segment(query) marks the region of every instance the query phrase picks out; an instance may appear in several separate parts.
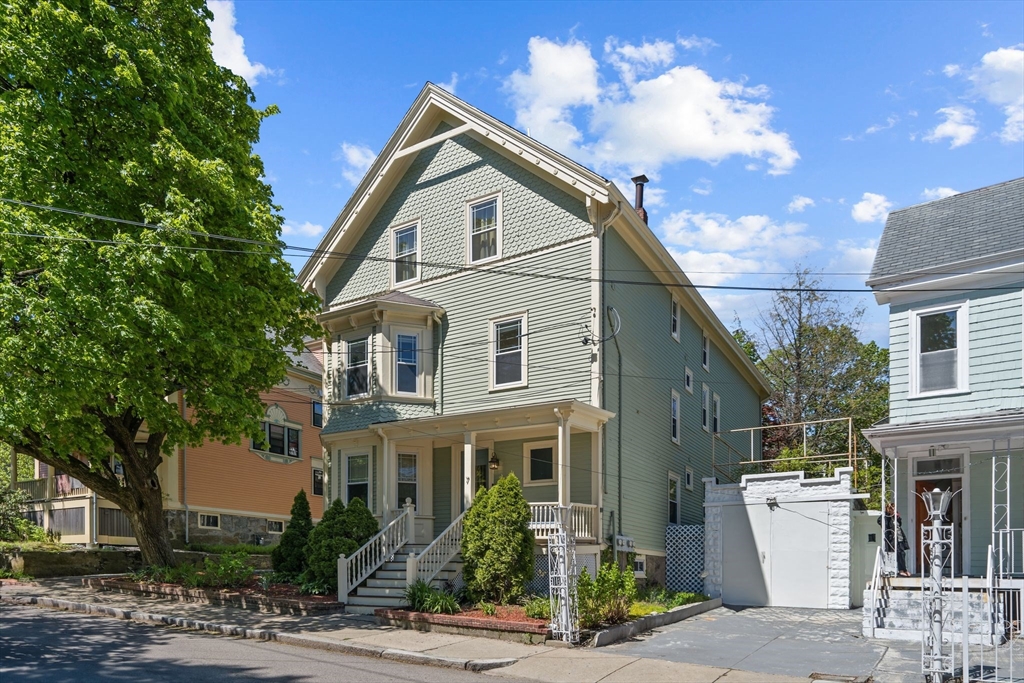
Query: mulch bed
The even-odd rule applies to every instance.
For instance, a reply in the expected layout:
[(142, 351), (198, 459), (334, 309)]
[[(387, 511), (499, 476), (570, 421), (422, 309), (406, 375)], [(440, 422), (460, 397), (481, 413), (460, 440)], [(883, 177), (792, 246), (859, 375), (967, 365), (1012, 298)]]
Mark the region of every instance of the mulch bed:
[(132, 581), (126, 578), (111, 578), (95, 579), (87, 578), (82, 580), (84, 585), (94, 589), (148, 596), (171, 598), (184, 602), (193, 602), (232, 606), (267, 612), (302, 615), (343, 610), (345, 605), (336, 601), (336, 595), (300, 595), (298, 586), (287, 584), (274, 584), (265, 592), (254, 578), (238, 589), (186, 588), (177, 584)]

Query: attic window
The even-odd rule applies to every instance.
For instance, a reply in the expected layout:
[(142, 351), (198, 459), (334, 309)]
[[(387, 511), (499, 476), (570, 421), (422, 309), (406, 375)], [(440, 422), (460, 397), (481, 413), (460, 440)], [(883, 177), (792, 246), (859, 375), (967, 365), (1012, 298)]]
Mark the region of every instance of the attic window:
[(489, 260), (499, 256), (499, 197), (495, 196), (469, 205), (469, 239), (470, 263), (476, 263)]
[(418, 267), (419, 255), (418, 223), (394, 229), (394, 284), (398, 284), (417, 280), (419, 275)]

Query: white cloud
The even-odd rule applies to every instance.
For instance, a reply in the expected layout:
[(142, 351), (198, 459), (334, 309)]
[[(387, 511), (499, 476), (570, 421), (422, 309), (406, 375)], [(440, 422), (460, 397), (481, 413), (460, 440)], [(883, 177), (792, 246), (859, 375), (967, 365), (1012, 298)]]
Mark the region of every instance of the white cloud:
[(792, 200), (787, 206), (788, 213), (802, 213), (806, 208), (815, 206), (814, 200), (808, 197), (799, 195), (795, 195)]
[(959, 74), (961, 71), (961, 66), (954, 64), (947, 64), (943, 69), (943, 73), (948, 77), (952, 77)]
[(705, 53), (712, 48), (719, 46), (716, 42), (709, 38), (692, 35), (690, 36), (677, 38), (677, 43), (686, 50), (699, 50)]
[(250, 86), (256, 86), (260, 77), (275, 75), (275, 71), (258, 62), (251, 62), (245, 52), (244, 39), (235, 31), (236, 20), (233, 0), (209, 0), (207, 4), (215, 18), (209, 23), (211, 35), (213, 58), (218, 65), (229, 69), (246, 80)]
[(376, 158), (376, 154), (368, 146), (343, 142), (333, 158), (341, 162), (345, 165), (341, 175), (352, 185), (357, 185), (363, 177)]
[(324, 229), (322, 225), (310, 223), (309, 221), (299, 224), (287, 222), (282, 226), (282, 235), (291, 236), (316, 237), (323, 233)]
[(450, 81), (446, 83), (438, 83), (437, 86), (443, 89), (454, 95), (456, 94), (456, 89), (458, 84), (459, 78), (458, 74), (456, 72), (452, 72)]
[(669, 247), (669, 252), (694, 284), (707, 286), (718, 285), (735, 279), (747, 273), (756, 273), (762, 270), (762, 264), (756, 259), (740, 258), (724, 252), (704, 252), (693, 250), (683, 252)]
[(888, 116), (885, 124), (876, 124), (869, 127), (865, 130), (865, 134), (870, 135), (885, 130), (890, 129), (896, 125), (900, 120), (898, 116), (894, 114)]
[(867, 192), (865, 192), (860, 201), (853, 205), (851, 215), (855, 221), (863, 223), (872, 222), (883, 222), (887, 218), (889, 210), (894, 204), (883, 195)]
[(971, 70), (968, 77), (977, 91), (990, 103), (1001, 107), (1006, 119), (1000, 134), (1001, 141), (1008, 143), (1024, 141), (1024, 48), (1015, 47), (998, 49), (984, 55), (980, 64)]
[(930, 201), (944, 198), (958, 194), (958, 191), (948, 187), (943, 187), (930, 188), (925, 188), (921, 194), (922, 198)]
[[(618, 70), (619, 80), (602, 83), (598, 65), (588, 45), (575, 39), (563, 44), (536, 36), (529, 41), (529, 68), (515, 71), (505, 83), (515, 109), (517, 126), (529, 129), (532, 136), (572, 157), (608, 171), (656, 173), (662, 165), (693, 158), (715, 164), (735, 154), (766, 161), (771, 175), (790, 172), (799, 157), (788, 135), (771, 128), (775, 109), (762, 101), (769, 93), (767, 87), (716, 79), (695, 66), (670, 66), (671, 45), (661, 41), (635, 46), (608, 39), (609, 62)], [(573, 119), (578, 112), (589, 121), (582, 131)]]
[(700, 178), (690, 189), (695, 193), (704, 196), (708, 196), (713, 192), (712, 181), (706, 178)]
[(830, 262), (830, 269), (840, 269), (844, 272), (851, 273), (870, 273), (876, 255), (878, 244), (877, 240), (873, 239), (860, 244), (852, 240), (839, 240), (836, 246), (837, 256)]
[(767, 249), (773, 256), (798, 257), (820, 247), (818, 241), (805, 233), (806, 225), (788, 222), (780, 224), (763, 215), (742, 216), (733, 220), (722, 214), (682, 211), (670, 215), (659, 227), (666, 243), (677, 246), (711, 250), (719, 252), (735, 252), (745, 258), (760, 257)]
[(923, 139), (929, 142), (938, 142), (946, 138), (950, 139), (950, 149), (969, 144), (978, 133), (978, 128), (975, 124), (975, 111), (963, 106), (957, 105), (939, 109), (937, 113), (945, 117), (945, 121), (936, 126)]

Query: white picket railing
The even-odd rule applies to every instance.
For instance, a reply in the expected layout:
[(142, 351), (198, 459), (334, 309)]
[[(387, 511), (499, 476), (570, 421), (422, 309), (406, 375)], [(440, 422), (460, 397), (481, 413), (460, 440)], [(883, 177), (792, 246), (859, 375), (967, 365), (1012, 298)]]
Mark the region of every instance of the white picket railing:
[(871, 637), (875, 638), (875, 632), (878, 621), (878, 593), (882, 579), (883, 551), (880, 545), (876, 550), (871, 583), (871, 609), (870, 613), (871, 623)]
[(463, 512), (417, 557), (413, 552), (408, 556), (406, 565), (407, 583), (411, 585), (420, 579), (428, 583), (432, 581), (443, 568), (461, 551), (461, 541), (463, 533), (463, 519), (467, 513)]
[(414, 539), (415, 507), (407, 498), (401, 512), (376, 535), (350, 557), (341, 554), (338, 559), (338, 602), (347, 603), (347, 596), (383, 564), (393, 557), (402, 546)]
[[(589, 504), (572, 503), (570, 512), (571, 526), (577, 539), (598, 540), (600, 522), (598, 506)], [(559, 526), (558, 503), (530, 503), (531, 513), (530, 528), (534, 531), (536, 539), (545, 539), (556, 532)]]

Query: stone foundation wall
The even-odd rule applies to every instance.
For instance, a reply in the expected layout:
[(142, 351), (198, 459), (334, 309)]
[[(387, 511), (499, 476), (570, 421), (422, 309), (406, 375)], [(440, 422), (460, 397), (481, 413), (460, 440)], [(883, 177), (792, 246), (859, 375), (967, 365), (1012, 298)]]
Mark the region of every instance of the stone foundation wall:
[[(267, 530), (267, 518), (223, 514), (219, 514), (220, 528), (207, 528), (199, 526), (199, 512), (188, 511), (188, 542), (207, 544), (241, 544), (274, 545), (280, 540), (280, 534), (270, 534)], [(174, 547), (184, 547), (185, 539), (185, 510), (166, 510), (164, 514), (167, 526)]]
[(666, 585), (666, 557), (653, 555), (645, 555), (646, 568), (646, 581), (648, 585), (657, 585), (663, 587)]

